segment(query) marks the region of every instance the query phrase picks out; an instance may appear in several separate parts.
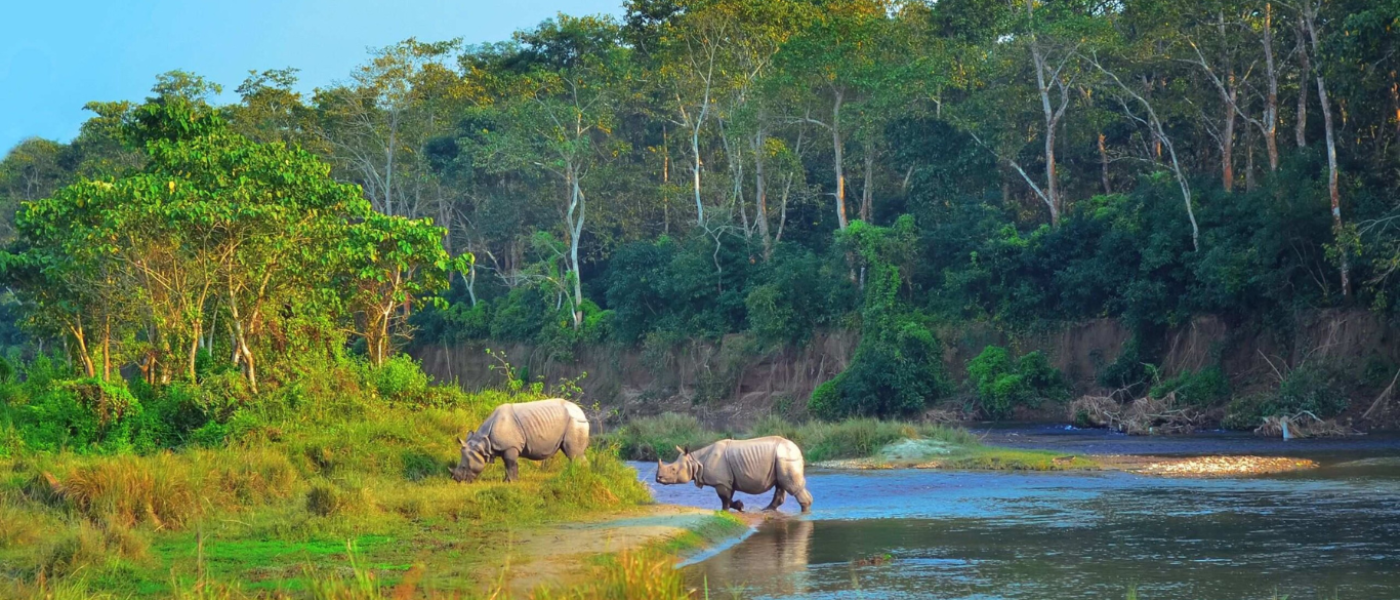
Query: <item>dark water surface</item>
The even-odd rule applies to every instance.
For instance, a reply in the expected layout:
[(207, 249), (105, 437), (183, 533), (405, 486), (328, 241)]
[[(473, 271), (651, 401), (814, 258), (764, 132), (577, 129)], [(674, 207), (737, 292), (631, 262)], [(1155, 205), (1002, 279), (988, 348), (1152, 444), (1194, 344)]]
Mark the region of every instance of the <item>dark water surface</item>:
[[(1281, 454), (1325, 459), (1323, 468), (1284, 476), (1225, 479), (1170, 479), (1119, 473), (993, 473), (902, 470), (856, 472), (809, 469), (808, 481), (816, 502), (812, 515), (775, 519), (741, 542), (703, 557), (685, 569), (696, 585), (708, 584), (711, 598), (726, 598), (739, 589), (745, 598), (922, 598), (1031, 599), (1126, 598), (1130, 587), (1143, 599), (1400, 598), (1400, 458), (1400, 446), (1393, 440), (1359, 448), (1296, 444)], [(655, 486), (657, 501), (719, 508), (714, 492), (689, 486)], [(1210, 453), (1232, 453), (1229, 440), (1212, 439), (1201, 442)], [(644, 480), (652, 482), (656, 464), (636, 464)], [(887, 555), (883, 564), (860, 566), (856, 560)], [(750, 508), (765, 506), (769, 497), (744, 497)], [(1185, 455), (1189, 441), (1174, 440)]]

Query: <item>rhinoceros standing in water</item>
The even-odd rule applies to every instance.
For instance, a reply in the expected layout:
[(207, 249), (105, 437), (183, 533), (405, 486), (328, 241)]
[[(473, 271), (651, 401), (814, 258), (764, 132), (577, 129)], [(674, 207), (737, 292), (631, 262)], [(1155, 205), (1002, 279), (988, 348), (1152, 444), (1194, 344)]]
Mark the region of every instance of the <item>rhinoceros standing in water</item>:
[(502, 458), (506, 467), (505, 481), (509, 482), (518, 479), (518, 459), (545, 460), (562, 450), (571, 461), (584, 455), (589, 441), (589, 424), (585, 414), (577, 404), (561, 399), (551, 399), (531, 402), (502, 405), (496, 408), (480, 427), (465, 440), (458, 439), (462, 451), (459, 465), (451, 471), (453, 479), (459, 482), (473, 482), (484, 469), (498, 457)]
[(798, 445), (782, 437), (773, 436), (746, 440), (722, 440), (693, 452), (677, 447), (681, 454), (675, 462), (667, 465), (658, 460), (657, 483), (670, 485), (694, 482), (697, 487), (712, 486), (717, 492), (724, 511), (733, 508), (742, 512), (743, 502), (731, 499), (735, 491), (753, 494), (760, 494), (776, 487), (772, 500), (764, 510), (775, 510), (785, 502), (785, 494), (792, 494), (800, 504), (803, 512), (808, 512), (812, 503), (812, 497), (805, 487), (804, 460)]

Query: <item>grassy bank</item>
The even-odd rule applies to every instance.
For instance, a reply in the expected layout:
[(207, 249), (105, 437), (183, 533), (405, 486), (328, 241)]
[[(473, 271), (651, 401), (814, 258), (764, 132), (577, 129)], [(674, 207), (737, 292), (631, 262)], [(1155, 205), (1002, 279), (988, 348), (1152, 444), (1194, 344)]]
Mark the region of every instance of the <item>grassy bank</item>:
[(1045, 451), (1019, 450), (983, 445), (975, 435), (964, 429), (936, 424), (856, 418), (832, 422), (814, 421), (794, 423), (776, 416), (761, 418), (748, 431), (722, 432), (707, 429), (693, 416), (668, 413), (659, 416), (636, 419), (607, 436), (624, 458), (634, 460), (673, 460), (677, 453), (676, 446), (698, 448), (723, 438), (739, 439), (772, 435), (786, 437), (800, 446), (808, 462), (836, 467), (879, 468), (910, 466), (989, 470), (1052, 470), (1098, 468), (1095, 463), (1084, 458)]
[[(538, 399), (539, 390), (466, 394), (443, 388), (384, 394), (373, 384), (374, 371), (351, 366), (329, 370), (289, 391), (258, 396), (221, 423), (227, 435), (212, 443), (192, 440), (171, 448), (142, 452), (93, 444), (36, 451), (33, 430), (22, 430), (34, 397), (16, 393), (0, 405), (0, 564), (0, 597), (87, 598), (228, 598), (261, 597), (364, 598), (421, 596), (498, 597), (521, 590), (509, 587), (513, 544), (532, 531), (644, 510), (651, 496), (610, 444), (596, 440), (583, 465), (559, 457), (539, 463), (522, 460), (519, 483), (505, 484), (499, 460), (474, 485), (457, 484), (447, 474), (459, 455), (455, 439), (473, 428), (499, 403)], [(594, 560), (584, 587), (536, 592), (540, 598), (671, 598), (685, 595), (669, 568), (675, 553), (723, 524), (710, 524), (672, 546), (640, 548)]]

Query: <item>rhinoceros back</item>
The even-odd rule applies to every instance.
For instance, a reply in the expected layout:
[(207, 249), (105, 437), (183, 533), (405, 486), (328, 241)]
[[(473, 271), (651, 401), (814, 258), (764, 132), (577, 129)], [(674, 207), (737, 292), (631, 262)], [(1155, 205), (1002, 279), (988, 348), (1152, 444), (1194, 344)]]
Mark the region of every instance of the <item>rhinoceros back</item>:
[(780, 461), (792, 453), (785, 447), (793, 443), (781, 437), (766, 437), (746, 440), (735, 440), (724, 442), (725, 446), (723, 450), (724, 458), (733, 479), (733, 489), (747, 493), (761, 493), (775, 486)]
[(520, 438), (520, 453), (522, 457), (537, 460), (542, 460), (555, 454), (561, 449), (568, 434), (581, 428), (586, 440), (588, 425), (586, 416), (576, 404), (560, 399), (553, 399), (509, 405), (514, 426)]

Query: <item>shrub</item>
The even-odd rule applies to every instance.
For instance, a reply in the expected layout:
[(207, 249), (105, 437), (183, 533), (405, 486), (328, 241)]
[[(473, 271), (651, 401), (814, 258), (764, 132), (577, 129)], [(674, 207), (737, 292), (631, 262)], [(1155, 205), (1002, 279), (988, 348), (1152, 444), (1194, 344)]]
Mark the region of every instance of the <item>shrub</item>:
[(1321, 419), (1329, 419), (1345, 411), (1350, 401), (1345, 391), (1345, 375), (1339, 370), (1323, 365), (1304, 365), (1289, 372), (1273, 392), (1252, 395), (1234, 399), (1227, 408), (1226, 417), (1222, 423), (1226, 428), (1242, 430), (1255, 428), (1267, 417), (1293, 416), (1306, 411)]
[(927, 318), (906, 306), (898, 297), (903, 284), (902, 275), (911, 257), (915, 231), (912, 218), (901, 217), (891, 228), (875, 227), (858, 221), (838, 237), (842, 246), (859, 255), (866, 264), (867, 281), (861, 316), (861, 340), (847, 369), (816, 389), (809, 400), (809, 410), (819, 418), (834, 419), (852, 416), (894, 417), (913, 414), (923, 410), (928, 402), (941, 396), (946, 387), (942, 366), (942, 346), (934, 336)]
[[(104, 381), (93, 377), (69, 381), (49, 381), (48, 387), (32, 397), (22, 416), (19, 429), (29, 447), (38, 450), (58, 451), (62, 449), (101, 446), (110, 449), (131, 448), (134, 434), (141, 422), (142, 406), (121, 381)], [(34, 382), (33, 387), (38, 388), (40, 384)]]
[(542, 493), (545, 497), (547, 506), (563, 506), (578, 510), (592, 510), (645, 503), (650, 500), (650, 494), (645, 485), (636, 477), (635, 472), (618, 458), (618, 448), (614, 446), (605, 444), (587, 453), (586, 464), (582, 461), (566, 462), (558, 474), (544, 482)]
[(1307, 411), (1323, 419), (1331, 418), (1344, 411), (1350, 403), (1344, 388), (1345, 375), (1326, 366), (1306, 365), (1290, 372), (1281, 383), (1271, 402), (1268, 416), (1278, 416)]
[(1196, 407), (1206, 407), (1214, 405), (1230, 397), (1230, 388), (1228, 380), (1219, 366), (1213, 366), (1194, 372), (1186, 371), (1159, 383), (1151, 388), (1150, 395), (1155, 398), (1163, 398), (1175, 392), (1177, 402)]
[(1061, 373), (1050, 365), (1043, 354), (1038, 351), (1026, 354), (1017, 361), (1012, 361), (1007, 349), (997, 346), (987, 346), (980, 354), (967, 364), (968, 382), (976, 391), (981, 409), (989, 418), (1002, 419), (1010, 416), (1016, 408), (1021, 406), (1036, 407), (1043, 399), (1064, 400), (1068, 395), (1068, 388)]
[(108, 525), (131, 526), (141, 523), (149, 523), (157, 527), (178, 527), (200, 510), (200, 501), (191, 482), (189, 465), (166, 454), (149, 459), (128, 456), (100, 459), (72, 469), (61, 481), (62, 497), (70, 507), (83, 516)]
[(391, 357), (378, 367), (372, 367), (369, 372), (370, 381), (380, 398), (394, 402), (417, 404), (421, 403), (430, 386), (429, 378), (414, 359), (404, 354), (399, 354)]
[(308, 491), (306, 499), (306, 507), (309, 513), (319, 516), (329, 516), (337, 514), (343, 511), (348, 503), (340, 489), (328, 482), (316, 482)]
[(697, 448), (719, 439), (718, 435), (705, 429), (694, 416), (671, 413), (665, 413), (659, 416), (634, 419), (608, 436), (618, 447), (621, 455), (636, 460), (672, 460), (676, 457), (675, 446)]
[(127, 528), (119, 526), (100, 527), (83, 521), (77, 528), (64, 531), (52, 537), (39, 554), (39, 563), (35, 567), (50, 575), (69, 575), (87, 566), (101, 564), (117, 558), (140, 558), (145, 556), (149, 545), (142, 536)]
[(19, 507), (6, 504), (0, 504), (0, 550), (19, 547), (27, 547), (50, 536), (62, 526), (46, 517), (47, 515), (33, 511), (27, 511)]
[(432, 477), (446, 474), (452, 465), (447, 465), (437, 457), (416, 449), (402, 451), (401, 458), (403, 466), (402, 473), (405, 479), (416, 482)]

